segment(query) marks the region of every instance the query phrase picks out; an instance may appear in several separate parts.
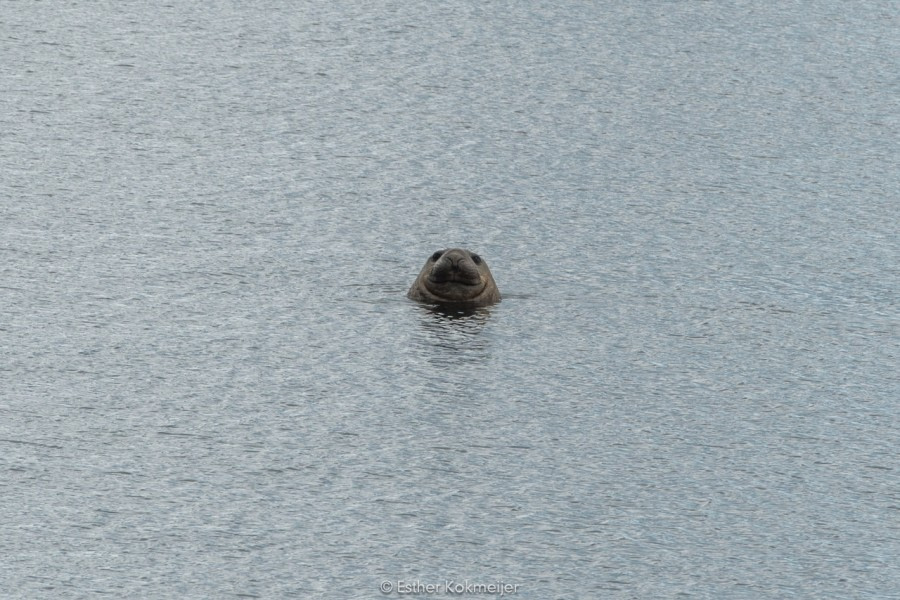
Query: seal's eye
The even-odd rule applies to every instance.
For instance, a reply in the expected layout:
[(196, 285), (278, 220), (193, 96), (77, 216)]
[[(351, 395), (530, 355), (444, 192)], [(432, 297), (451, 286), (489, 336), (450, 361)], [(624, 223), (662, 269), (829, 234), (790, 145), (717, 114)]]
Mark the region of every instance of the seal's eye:
[(471, 256), (472, 260), (476, 265), (481, 263), (483, 261), (482, 260), (480, 256), (476, 254), (472, 254)]
[(443, 252), (441, 251), (437, 251), (431, 256), (431, 259), (432, 261), (436, 261), (442, 256)]

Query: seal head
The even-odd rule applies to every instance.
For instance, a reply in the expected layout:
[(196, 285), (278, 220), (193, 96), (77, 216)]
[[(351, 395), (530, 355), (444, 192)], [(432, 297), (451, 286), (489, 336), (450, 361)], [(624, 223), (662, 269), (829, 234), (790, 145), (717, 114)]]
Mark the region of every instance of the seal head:
[(485, 260), (476, 254), (462, 248), (453, 248), (435, 252), (429, 257), (407, 295), (410, 299), (421, 302), (437, 304), (448, 304), (472, 306), (483, 306), (495, 303), (500, 301), (500, 294)]

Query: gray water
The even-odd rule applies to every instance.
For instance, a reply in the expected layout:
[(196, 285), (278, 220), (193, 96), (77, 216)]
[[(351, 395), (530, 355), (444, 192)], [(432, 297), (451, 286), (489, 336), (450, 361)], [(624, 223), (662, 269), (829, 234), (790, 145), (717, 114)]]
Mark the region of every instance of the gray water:
[[(900, 263), (900, 9), (895, 2), (346, 2), (3, 2), (0, 11), (0, 596), (14, 598), (282, 598), (499, 597), (498, 588), (460, 590), (459, 583), (515, 585), (511, 598), (900, 598), (900, 383), (898, 379)], [(404, 298), (426, 256), (452, 244), (484, 255), (505, 297), (499, 305), (467, 313), (435, 311)]]

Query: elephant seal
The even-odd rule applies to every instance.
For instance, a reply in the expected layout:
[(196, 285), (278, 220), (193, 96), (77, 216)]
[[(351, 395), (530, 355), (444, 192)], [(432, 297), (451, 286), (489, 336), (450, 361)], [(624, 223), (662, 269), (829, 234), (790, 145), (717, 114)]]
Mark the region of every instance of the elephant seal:
[(500, 301), (500, 293), (486, 262), (476, 254), (462, 248), (453, 248), (435, 252), (429, 257), (406, 296), (413, 300), (426, 303), (471, 306), (483, 306), (495, 303)]

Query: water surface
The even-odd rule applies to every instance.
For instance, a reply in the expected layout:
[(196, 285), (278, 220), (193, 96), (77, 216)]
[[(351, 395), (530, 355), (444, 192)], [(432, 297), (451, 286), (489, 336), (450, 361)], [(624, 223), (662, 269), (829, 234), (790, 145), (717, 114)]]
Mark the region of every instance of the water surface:
[[(0, 587), (22, 598), (117, 596), (139, 598), (374, 598), (383, 582), (443, 585), (447, 580), (516, 584), (516, 598), (624, 598), (895, 597), (900, 584), (898, 376), (898, 51), (897, 6), (890, 2), (781, 4), (667, 3), (279, 2), (253, 4), (6, 3), (0, 21), (0, 253), (0, 553)], [(469, 247), (487, 258), (505, 300), (463, 315), (416, 305), (403, 296), (427, 256), (449, 244)]]

